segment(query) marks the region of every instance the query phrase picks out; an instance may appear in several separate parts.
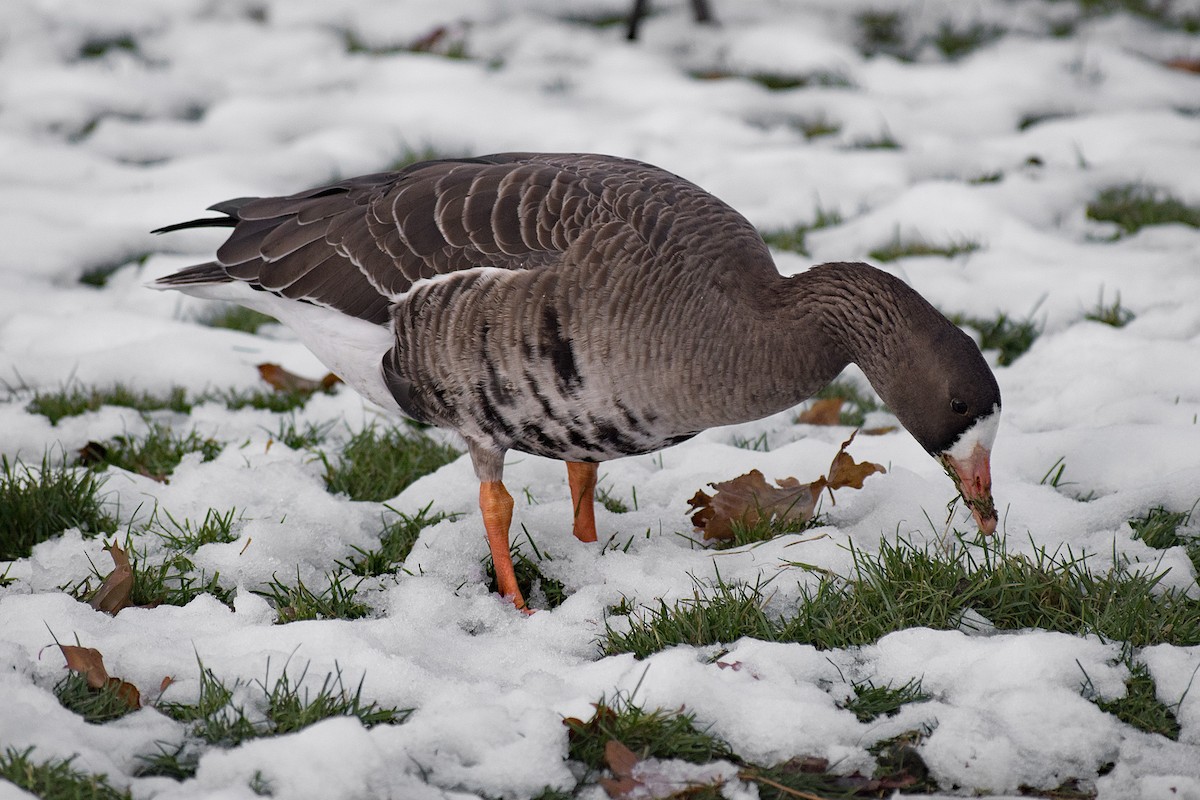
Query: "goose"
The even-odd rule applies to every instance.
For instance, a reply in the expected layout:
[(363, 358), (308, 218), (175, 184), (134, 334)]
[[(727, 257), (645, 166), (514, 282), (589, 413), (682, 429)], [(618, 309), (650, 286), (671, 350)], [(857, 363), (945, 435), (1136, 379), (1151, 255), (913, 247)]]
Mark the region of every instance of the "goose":
[(596, 154), (506, 153), (417, 163), (399, 170), (355, 177), (284, 197), (232, 199), (208, 208), (220, 214), (166, 226), (154, 233), (201, 227), (232, 228), (214, 259), (160, 278), (150, 286), (248, 306), (281, 320), (332, 372), (383, 409), (460, 434), (480, 483), (479, 503), (500, 594), (525, 611), (508, 547), (514, 502), (502, 483), (505, 452), (514, 450), (565, 461), (573, 508), (573, 535), (585, 542), (597, 541), (593, 498), (599, 462), (673, 446), (708, 428), (758, 419), (797, 405), (855, 362), (906, 430), (944, 467), (984, 535), (995, 532), (997, 517), (991, 491), (990, 454), (1000, 420), (999, 385), (974, 341), (902, 280), (863, 263), (826, 263), (789, 277), (780, 274), (761, 235), (740, 213), (691, 182), (644, 162)]

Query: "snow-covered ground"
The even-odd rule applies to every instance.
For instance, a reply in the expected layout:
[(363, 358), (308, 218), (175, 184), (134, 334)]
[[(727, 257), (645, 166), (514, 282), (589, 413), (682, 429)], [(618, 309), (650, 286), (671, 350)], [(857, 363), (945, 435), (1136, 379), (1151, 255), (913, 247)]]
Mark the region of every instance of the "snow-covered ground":
[[(1200, 38), (1120, 14), (1080, 22), (1068, 36), (1050, 36), (1050, 27), (1079, 14), (1074, 2), (900, 2), (913, 41), (943, 23), (999, 25), (1009, 33), (955, 62), (926, 46), (912, 63), (857, 50), (859, 1), (714, 0), (719, 27), (694, 26), (685, 3), (660, 0), (638, 43), (569, 17), (606, 10), (602, 3), (499, 0), (120, 0), (6, 0), (0, 7), (0, 340), (0, 454), (28, 462), (146, 427), (139, 413), (112, 407), (51, 423), (25, 409), (33, 390), (123, 383), (140, 390), (258, 388), (260, 361), (317, 377), (322, 366), (280, 329), (259, 337), (196, 324), (204, 302), (144, 289), (143, 282), (207, 258), (220, 239), (213, 232), (147, 233), (230, 197), (290, 193), (328, 180), (383, 169), (411, 152), (598, 151), (643, 159), (683, 175), (717, 194), (767, 231), (838, 211), (845, 222), (808, 235), (811, 258), (780, 252), (778, 267), (789, 274), (824, 260), (858, 260), (897, 237), (981, 244), (968, 255), (911, 257), (887, 265), (947, 313), (1037, 319), (1045, 333), (1011, 366), (997, 368), (1005, 415), (993, 456), (994, 491), (1010, 553), (1067, 547), (1101, 571), (1115, 559), (1170, 568), (1163, 585), (1195, 592), (1196, 575), (1182, 548), (1156, 551), (1133, 539), (1127, 522), (1157, 505), (1186, 512), (1200, 496), (1200, 229), (1167, 224), (1110, 242), (1114, 227), (1085, 218), (1085, 206), (1105, 186), (1141, 181), (1200, 204), (1200, 78), (1163, 62), (1200, 56)], [(108, 561), (101, 542), (70, 531), (7, 567), (11, 585), (0, 589), (0, 744), (66, 758), (148, 798), (250, 797), (255, 775), (286, 798), (531, 797), (547, 786), (572, 787), (563, 716), (589, 716), (591, 702), (623, 690), (647, 707), (686, 708), (745, 758), (768, 764), (807, 754), (870, 774), (869, 744), (928, 723), (921, 753), (941, 786), (1002, 795), (1080, 777), (1106, 798), (1200, 798), (1200, 692), (1189, 692), (1200, 649), (1160, 645), (1139, 654), (1183, 728), (1178, 743), (1135, 730), (1081, 697), (1084, 672), (1100, 697), (1120, 697), (1128, 674), (1117, 645), (1040, 630), (981, 637), (957, 631), (904, 630), (856, 651), (742, 641), (728, 645), (743, 670), (718, 669), (710, 649), (674, 648), (646, 659), (599, 656), (606, 608), (625, 598), (648, 604), (691, 596), (696, 583), (773, 581), (780, 610), (813, 576), (784, 563), (797, 560), (846, 573), (849, 542), (872, 551), (883, 536), (937, 542), (952, 488), (942, 471), (905, 432), (857, 438), (852, 453), (890, 468), (825, 509), (827, 528), (721, 555), (689, 545), (686, 500), (698, 489), (757, 467), (768, 477), (820, 475), (848, 430), (793, 424), (791, 413), (704, 435), (660, 454), (604, 464), (601, 485), (638, 508), (622, 515), (598, 510), (599, 535), (633, 543), (607, 553), (571, 538), (565, 470), (556, 462), (510, 453), (505, 480), (518, 501), (516, 520), (552, 558), (543, 568), (572, 594), (560, 607), (526, 618), (485, 588), (477, 485), (465, 456), (407, 488), (391, 506), (462, 513), (424, 531), (402, 573), (361, 587), (370, 618), (282, 624), (255, 590), (274, 575), (319, 587), (329, 569), (378, 535), (381, 505), (328, 495), (311, 453), (269, 444), (279, 417), (208, 402), (186, 416), (158, 415), (229, 444), (212, 462), (189, 456), (166, 484), (111, 469), (106, 487), (126, 523), (155, 507), (198, 522), (209, 508), (239, 510), (239, 541), (202, 547), (195, 562), (238, 590), (233, 612), (213, 598), (107, 616), (59, 591)], [(374, 702), (417, 710), (407, 724), (366, 729), (346, 718), (204, 755), (193, 780), (129, 777), (157, 742), (180, 743), (185, 727), (149, 707), (101, 728), (63, 709), (48, 689), (63, 673), (51, 636), (100, 649), (110, 670), (153, 698), (164, 675), (176, 677), (167, 699), (195, 700), (198, 657), (222, 679), (251, 681), (291, 660), (319, 679), (337, 666)], [(837, 705), (853, 679), (900, 685), (916, 677), (934, 700), (867, 724)], [(377, 410), (345, 390), (315, 397), (296, 418), (354, 431), (377, 418)], [(744, 78), (698, 80), (693, 73), (840, 75), (846, 84), (773, 91)], [(1103, 296), (1136, 314), (1123, 329), (1083, 319)], [(462, 44), (466, 60), (402, 49), (442, 27), (440, 48)], [(99, 290), (78, 281), (87, 271), (123, 264)], [(808, 141), (798, 125), (823, 118), (839, 130)], [(124, 40), (93, 58), (79, 56), (87, 43)], [(769, 453), (733, 446), (766, 433)], [(1065, 466), (1058, 488), (1042, 481), (1060, 458)], [(853, 147), (889, 135), (899, 149)]]

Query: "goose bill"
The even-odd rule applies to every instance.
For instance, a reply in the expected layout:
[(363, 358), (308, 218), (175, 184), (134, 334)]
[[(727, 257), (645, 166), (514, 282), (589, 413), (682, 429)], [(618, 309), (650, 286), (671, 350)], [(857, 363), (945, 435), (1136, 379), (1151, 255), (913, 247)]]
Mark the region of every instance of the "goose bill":
[(990, 452), (999, 426), (1000, 410), (998, 404), (987, 414), (981, 417), (948, 449), (937, 456), (965, 502), (970, 509), (981, 532), (988, 536), (995, 532), (998, 518), (991, 491)]
[(948, 453), (942, 455), (942, 462), (966, 504), (971, 510), (980, 531), (987, 535), (993, 534), (997, 525), (998, 517), (991, 492), (990, 451), (981, 444), (977, 443), (965, 459), (959, 459)]

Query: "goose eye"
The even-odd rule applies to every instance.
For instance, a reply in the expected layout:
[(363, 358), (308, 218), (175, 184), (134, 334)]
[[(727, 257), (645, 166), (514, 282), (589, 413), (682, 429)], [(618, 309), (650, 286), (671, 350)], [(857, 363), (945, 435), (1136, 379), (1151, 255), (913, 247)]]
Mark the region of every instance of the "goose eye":
[(952, 411), (957, 414), (964, 415), (968, 412), (968, 404), (964, 401), (956, 398), (951, 400), (950, 405)]

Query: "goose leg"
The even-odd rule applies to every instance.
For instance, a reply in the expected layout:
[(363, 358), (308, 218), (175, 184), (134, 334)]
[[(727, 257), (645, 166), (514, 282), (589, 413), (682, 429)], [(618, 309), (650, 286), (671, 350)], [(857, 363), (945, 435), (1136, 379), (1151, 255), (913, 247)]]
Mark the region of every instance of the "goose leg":
[(596, 542), (597, 538), (594, 516), (594, 493), (597, 481), (597, 463), (567, 462), (568, 480), (571, 492), (574, 513), (573, 532), (577, 539), (584, 542)]
[(483, 481), (480, 485), (480, 506), (497, 581), (499, 593), (513, 602), (517, 609), (527, 611), (526, 604), (518, 586), (509, 547), (509, 529), (511, 524), (514, 502), (501, 481)]

